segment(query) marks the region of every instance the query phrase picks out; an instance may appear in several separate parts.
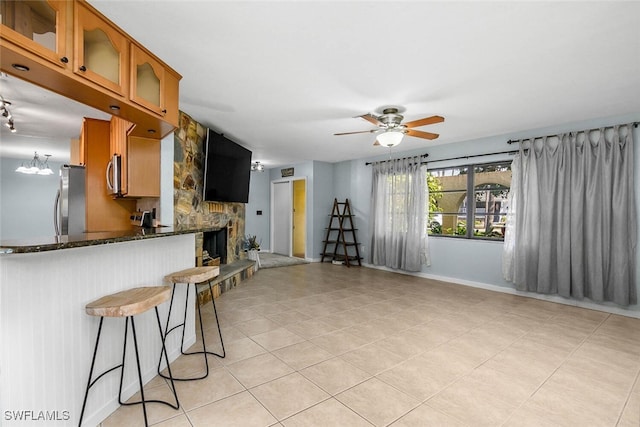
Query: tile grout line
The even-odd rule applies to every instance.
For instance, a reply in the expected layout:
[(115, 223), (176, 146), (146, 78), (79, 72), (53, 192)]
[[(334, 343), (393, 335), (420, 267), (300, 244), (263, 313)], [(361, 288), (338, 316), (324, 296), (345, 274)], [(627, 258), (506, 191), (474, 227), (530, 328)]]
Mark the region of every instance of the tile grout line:
[[(638, 368), (635, 379), (628, 392), (627, 397), (616, 422), (617, 427), (620, 423), (631, 398), (634, 393), (634, 391), (633, 391), (636, 386), (640, 384), (640, 367), (638, 367)], [(640, 424), (640, 419), (639, 422)]]
[[(529, 397), (519, 404), (515, 409), (510, 415), (501, 425), (503, 425), (511, 419), (514, 413), (524, 405), (539, 391), (564, 364), (591, 336), (593, 336), (600, 326), (606, 322), (606, 320), (610, 318), (611, 314), (609, 312), (598, 325), (581, 342), (573, 348), (573, 349), (551, 373), (547, 377), (529, 396)], [(547, 320), (552, 320), (552, 318)]]

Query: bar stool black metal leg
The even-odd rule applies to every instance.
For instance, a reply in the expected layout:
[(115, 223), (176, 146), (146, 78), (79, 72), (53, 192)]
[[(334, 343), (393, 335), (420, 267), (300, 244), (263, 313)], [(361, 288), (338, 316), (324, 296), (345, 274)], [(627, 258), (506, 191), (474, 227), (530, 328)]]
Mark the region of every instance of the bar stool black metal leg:
[(157, 307), (155, 307), (156, 316), (163, 348), (162, 350), (165, 355), (165, 360), (167, 364), (167, 368), (171, 385), (172, 390), (175, 400), (175, 406), (165, 402), (169, 406), (176, 410), (179, 409), (179, 403), (177, 393), (174, 382), (174, 379), (172, 374), (164, 340), (165, 335), (164, 334), (161, 327), (161, 323), (159, 313)]
[[(174, 297), (176, 285), (174, 282), (171, 295), (169, 308), (166, 321), (165, 332), (162, 338), (163, 348), (165, 343), (166, 337), (170, 331), (181, 325), (176, 326), (170, 330), (169, 327)], [(161, 376), (160, 369), (163, 354), (161, 353), (158, 364), (157, 371)]]
[(222, 353), (221, 355), (217, 353), (208, 351), (204, 349), (205, 353), (210, 354), (217, 356), (221, 358), (225, 358), (226, 354), (225, 350), (219, 321), (215, 304), (215, 300), (214, 295), (212, 288), (211, 281), (209, 281), (208, 284), (210, 292), (211, 300), (215, 317), (221, 345), (222, 349)]
[[(202, 353), (204, 356), (206, 368), (206, 373), (204, 377), (208, 376), (209, 370), (208, 359), (206, 355), (206, 343), (203, 325), (201, 310), (200, 304), (197, 300), (197, 289), (194, 283), (194, 290), (196, 297), (196, 306), (197, 308), (200, 327), (203, 350), (202, 352), (196, 352), (191, 354), (198, 354)], [(186, 318), (185, 321), (186, 323)]]
[[(184, 352), (184, 343), (186, 324), (187, 313), (189, 301), (190, 287), (191, 287), (188, 283), (187, 286), (185, 301), (184, 315), (183, 320), (182, 326), (181, 347), (180, 345), (181, 354), (188, 354)], [(197, 291), (196, 293), (196, 300), (197, 298)], [(196, 301), (196, 306), (197, 304), (197, 299)]]
[[(144, 395), (144, 386), (142, 378), (140, 363), (139, 353), (138, 348), (137, 337), (134, 320), (132, 316), (126, 319), (130, 319), (131, 323), (134, 345), (137, 367), (138, 378), (140, 387), (141, 402), (143, 407), (143, 411), (145, 423), (145, 427), (149, 426), (148, 425), (148, 420), (146, 406), (146, 401)], [(124, 372), (124, 366), (123, 369)]]
[(93, 355), (86, 389), (83, 402), (82, 408), (78, 425), (80, 427), (82, 423), (84, 413), (86, 406), (88, 395), (89, 390), (92, 384), (91, 380), (93, 373), (99, 342), (104, 318), (102, 316), (100, 319), (96, 342)]

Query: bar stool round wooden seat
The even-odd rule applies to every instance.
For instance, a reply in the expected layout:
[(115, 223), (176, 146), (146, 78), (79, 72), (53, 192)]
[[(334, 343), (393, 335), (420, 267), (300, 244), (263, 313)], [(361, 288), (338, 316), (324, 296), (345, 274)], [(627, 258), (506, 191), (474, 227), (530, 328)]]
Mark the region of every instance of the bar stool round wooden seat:
[[(95, 346), (81, 413), (79, 423), (81, 427), (90, 388), (105, 375), (117, 369), (121, 369), (118, 400), (121, 405), (133, 405), (142, 404), (145, 423), (148, 427), (146, 403), (159, 403), (169, 406), (174, 409), (179, 409), (179, 403), (170, 368), (160, 319), (157, 306), (163, 303), (169, 299), (171, 291), (170, 286), (157, 286), (134, 288), (105, 296), (86, 305), (85, 309), (87, 314), (100, 317), (100, 319)], [(171, 386), (175, 400), (175, 404), (158, 400), (145, 400), (134, 316), (147, 311), (151, 308), (155, 309), (156, 317), (162, 343), (162, 351), (165, 355), (165, 360), (170, 374), (165, 378), (171, 380)], [(103, 323), (105, 317), (124, 317), (125, 321), (122, 363), (104, 371), (92, 380), (94, 367)], [(131, 324), (140, 390), (141, 401), (127, 403), (122, 401), (122, 387), (124, 375), (129, 322)]]
[[(219, 267), (215, 266), (192, 267), (165, 276), (165, 280), (173, 283), (173, 287), (165, 331), (165, 341), (167, 336), (177, 328), (182, 328), (181, 348), (181, 354), (186, 355), (203, 355), (206, 368), (205, 374), (199, 377), (185, 378), (173, 378), (174, 381), (187, 381), (204, 379), (209, 375), (209, 368), (207, 354), (212, 355), (222, 358), (226, 356), (220, 325), (215, 304), (215, 300), (211, 282), (219, 273)], [(214, 314), (216, 321), (219, 336), (222, 350), (222, 354), (217, 353), (207, 350), (200, 306), (197, 296), (197, 285), (206, 283), (207, 282)], [(191, 284), (193, 284), (203, 346), (203, 351), (184, 352), (184, 347), (185, 327)], [(170, 328), (169, 325), (170, 320), (175, 291), (177, 284), (186, 284), (187, 286), (183, 322)], [(158, 366), (158, 374), (163, 377), (167, 378), (160, 370), (160, 360)]]

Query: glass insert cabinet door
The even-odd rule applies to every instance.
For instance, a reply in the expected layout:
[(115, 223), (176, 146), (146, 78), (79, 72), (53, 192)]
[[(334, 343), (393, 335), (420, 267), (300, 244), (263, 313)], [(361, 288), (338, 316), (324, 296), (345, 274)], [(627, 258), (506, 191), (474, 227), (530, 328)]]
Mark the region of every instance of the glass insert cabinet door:
[(129, 41), (124, 35), (108, 23), (85, 8), (81, 4), (77, 4), (78, 8), (76, 28), (76, 44), (74, 72), (122, 96), (126, 93), (126, 72), (128, 68), (128, 55)]
[(165, 85), (165, 71), (164, 66), (144, 51), (135, 45), (131, 46), (131, 63), (132, 63), (131, 76), (130, 98), (134, 102), (158, 114), (162, 115), (166, 114), (165, 95), (164, 91)]
[(2, 38), (7, 39), (21, 46), (40, 57), (45, 59), (56, 65), (63, 67), (69, 62), (66, 53), (66, 31), (67, 17), (70, 16), (69, 9), (70, 3), (66, 1), (48, 1), (44, 0), (22, 1), (12, 1), (0, 0), (0, 12), (2, 27)]

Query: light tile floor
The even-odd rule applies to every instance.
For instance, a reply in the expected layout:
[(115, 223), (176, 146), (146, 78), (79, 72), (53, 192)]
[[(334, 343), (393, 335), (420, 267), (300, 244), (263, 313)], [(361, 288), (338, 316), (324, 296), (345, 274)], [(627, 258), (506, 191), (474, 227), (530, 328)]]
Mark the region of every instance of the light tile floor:
[[(161, 405), (149, 405), (151, 422), (159, 426), (395, 426), (605, 426), (636, 427), (640, 425), (640, 320), (580, 308), (375, 270), (318, 263), (258, 271), (254, 277), (216, 299), (227, 355), (225, 359), (210, 357), (211, 374), (205, 380), (176, 383), (181, 407), (175, 411)], [(102, 427), (143, 425), (141, 407), (122, 407), (103, 422)], [(195, 375), (204, 369), (199, 356), (182, 356), (171, 365), (174, 375)], [(159, 376), (146, 386), (150, 397), (169, 397), (169, 387)], [(207, 314), (205, 336), (219, 348), (213, 314)]]

